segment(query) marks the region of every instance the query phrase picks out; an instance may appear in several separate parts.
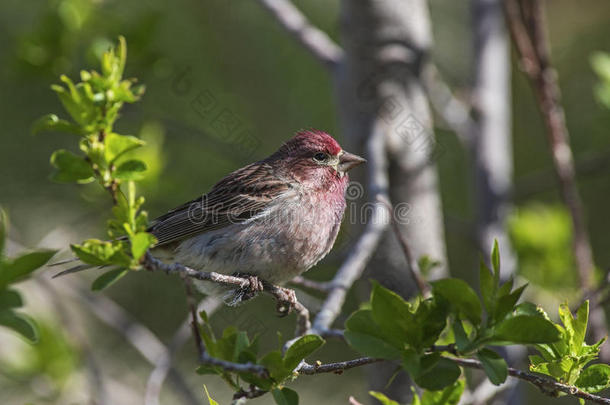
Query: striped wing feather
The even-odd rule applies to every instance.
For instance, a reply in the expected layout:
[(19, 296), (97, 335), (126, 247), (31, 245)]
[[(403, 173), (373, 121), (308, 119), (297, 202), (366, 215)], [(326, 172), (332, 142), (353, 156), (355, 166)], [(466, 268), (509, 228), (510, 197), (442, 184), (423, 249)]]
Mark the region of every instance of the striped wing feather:
[(291, 188), (290, 184), (274, 175), (273, 170), (267, 163), (259, 162), (249, 165), (230, 174), (219, 182), (206, 194), (182, 205), (155, 219), (148, 231), (155, 235), (158, 241), (157, 246), (161, 246), (206, 232), (223, 228), (231, 224), (243, 222), (263, 212), (273, 200)]

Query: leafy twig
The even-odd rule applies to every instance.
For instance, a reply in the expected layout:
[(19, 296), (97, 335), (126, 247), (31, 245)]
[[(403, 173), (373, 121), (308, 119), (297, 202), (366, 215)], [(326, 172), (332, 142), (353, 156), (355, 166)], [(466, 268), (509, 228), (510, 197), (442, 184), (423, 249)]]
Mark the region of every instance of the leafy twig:
[[(600, 404), (610, 404), (610, 399), (596, 395), (587, 393), (573, 386), (560, 383), (551, 379), (509, 367), (508, 370), (508, 374), (512, 377), (528, 382), (539, 388), (542, 393), (554, 397), (560, 392), (579, 398), (591, 401)], [(479, 369), (483, 369), (482, 363), (476, 360), (470, 359), (455, 358), (445, 357), (448, 359), (463, 367)]]

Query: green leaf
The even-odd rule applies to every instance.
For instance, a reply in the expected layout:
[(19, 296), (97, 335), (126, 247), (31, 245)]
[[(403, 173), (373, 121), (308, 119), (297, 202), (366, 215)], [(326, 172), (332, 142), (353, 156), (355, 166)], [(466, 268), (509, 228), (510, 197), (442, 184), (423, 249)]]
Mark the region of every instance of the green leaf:
[(440, 390), (454, 383), (458, 379), (461, 374), (460, 368), (452, 361), (446, 358), (438, 356), (429, 355), (423, 357), (421, 363), (422, 372), (418, 375), (413, 377), (415, 382), (421, 387), (430, 390)]
[(344, 334), (347, 341), (354, 349), (363, 354), (372, 357), (387, 359), (397, 359), (401, 357), (401, 350), (393, 346), (384, 340), (380, 338), (363, 333), (346, 330)]
[(293, 369), (287, 369), (284, 365), (283, 356), (279, 350), (275, 350), (268, 353), (260, 360), (260, 364), (264, 366), (268, 370), (270, 375), (275, 381), (280, 382), (284, 380), (288, 376), (292, 373)]
[(218, 402), (211, 398), (207, 388), (205, 384), (204, 385), (204, 390), (209, 403), (209, 405), (219, 405)]
[(65, 132), (79, 135), (83, 134), (80, 128), (66, 120), (60, 119), (57, 115), (53, 114), (48, 114), (35, 121), (32, 127), (32, 133), (36, 134), (42, 131), (50, 131)]
[(494, 244), (492, 250), (491, 256), (493, 272), (494, 272), (495, 284), (497, 285), (499, 284), (500, 276), (500, 256), (498, 243), (497, 239), (494, 239)]
[(51, 163), (57, 170), (51, 177), (51, 179), (57, 182), (75, 182), (83, 184), (94, 180), (94, 172), (90, 165), (81, 157), (76, 155), (71, 152), (62, 149), (54, 152), (51, 157)]
[(470, 342), (466, 333), (464, 329), (462, 321), (458, 318), (459, 319), (455, 319), (452, 325), (452, 329), (454, 334), (456, 346), (459, 352), (463, 352), (469, 344)]
[(505, 295), (499, 297), (494, 315), (495, 320), (500, 321), (508, 314), (513, 311), (513, 309), (527, 286), (527, 284), (525, 284), (512, 292), (512, 293)]
[(287, 349), (284, 358), (284, 366), (288, 369), (294, 370), (302, 360), (314, 352), (324, 344), (324, 340), (318, 335), (305, 335), (300, 338)]
[(294, 391), (285, 387), (281, 389), (274, 389), (272, 392), (273, 397), (277, 405), (298, 405), (299, 401), (298, 394)]
[(138, 261), (145, 254), (148, 249), (156, 243), (156, 238), (152, 234), (145, 232), (141, 232), (136, 234), (132, 237), (130, 237), (131, 246), (131, 250), (134, 260)]
[(104, 289), (108, 287), (113, 284), (121, 278), (126, 274), (129, 270), (122, 268), (117, 269), (111, 270), (101, 275), (94, 280), (91, 287), (92, 291), (99, 291)]
[(27, 339), (32, 343), (36, 343), (38, 340), (38, 331), (36, 325), (31, 318), (23, 314), (9, 310), (0, 311), (0, 325), (4, 326), (18, 333)]
[(441, 391), (426, 391), (423, 393), (420, 401), (421, 405), (456, 405), (459, 401), (464, 390), (465, 386), (465, 382), (463, 379), (459, 379), (453, 384), (445, 388)]
[(575, 383), (576, 386), (582, 390), (589, 393), (595, 393), (607, 388), (610, 387), (610, 366), (606, 364), (595, 364), (582, 371)]
[(553, 323), (539, 316), (523, 315), (510, 317), (499, 323), (495, 329), (493, 338), (497, 340), (521, 344), (548, 343), (556, 342), (560, 337), (560, 333)]
[(3, 257), (7, 234), (8, 234), (8, 229), (9, 223), (8, 218), (4, 210), (0, 208), (0, 261), (1, 263)]
[(362, 309), (355, 312), (349, 317), (345, 323), (346, 328), (345, 335), (346, 340), (353, 348), (361, 353), (374, 357), (389, 359), (396, 359), (401, 357), (401, 350), (404, 346), (397, 347), (392, 345), (384, 335), (373, 319), (372, 312), (370, 309)]
[(0, 292), (0, 311), (8, 309), (18, 308), (23, 306), (23, 301), (20, 294), (16, 290), (10, 289), (2, 289)]
[(27, 277), (35, 270), (41, 267), (45, 264), (52, 258), (56, 251), (52, 250), (43, 250), (25, 254), (11, 261), (7, 261), (0, 263), (0, 289), (10, 284), (21, 280)]
[(482, 308), (478, 297), (472, 288), (463, 280), (452, 278), (445, 278), (431, 283), (435, 293), (440, 295), (445, 298), (468, 319), (476, 325), (480, 325)]
[(105, 159), (108, 164), (112, 163), (120, 156), (145, 144), (145, 142), (133, 136), (125, 135), (121, 135), (114, 133), (108, 133), (105, 138)]
[(495, 293), (497, 289), (497, 284), (496, 284), (493, 276), (484, 261), (481, 258), (480, 265), (479, 279), (480, 283), (480, 290), (484, 305), (488, 314), (493, 314), (495, 307)]
[(388, 398), (387, 396), (380, 392), (373, 391), (369, 391), (369, 394), (376, 399), (383, 405), (400, 405), (399, 403), (395, 401)]
[(414, 320), (414, 316), (410, 311), (410, 306), (404, 299), (394, 292), (388, 289), (383, 287), (378, 283), (374, 281), (371, 296), (371, 306), (373, 319), (380, 329), (384, 336), (389, 337), (394, 346), (399, 347), (404, 344), (405, 339), (409, 343), (413, 345), (417, 344), (413, 335), (415, 329)]
[(120, 164), (114, 173), (114, 177), (121, 180), (140, 180), (145, 177), (144, 173), (147, 168), (146, 164), (140, 160), (135, 159), (126, 161)]
[(477, 357), (482, 364), (484, 370), (490, 381), (495, 385), (499, 385), (505, 382), (508, 375), (508, 367), (505, 360), (497, 353), (489, 349), (483, 348), (477, 353)]

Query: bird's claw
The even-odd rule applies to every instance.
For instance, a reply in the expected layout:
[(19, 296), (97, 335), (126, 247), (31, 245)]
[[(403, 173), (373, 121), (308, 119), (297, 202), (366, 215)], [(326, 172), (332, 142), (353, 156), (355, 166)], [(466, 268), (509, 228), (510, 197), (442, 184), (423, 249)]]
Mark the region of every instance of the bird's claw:
[(257, 276), (249, 274), (234, 274), (235, 276), (244, 278), (248, 281), (247, 285), (245, 282), (243, 287), (241, 287), (237, 290), (240, 297), (240, 301), (245, 301), (255, 297), (258, 293), (263, 291), (264, 287), (263, 283)]
[(294, 290), (282, 287), (279, 287), (283, 297), (277, 300), (277, 304), (276, 309), (279, 317), (284, 317), (288, 315), (293, 309), (297, 303), (296, 295)]

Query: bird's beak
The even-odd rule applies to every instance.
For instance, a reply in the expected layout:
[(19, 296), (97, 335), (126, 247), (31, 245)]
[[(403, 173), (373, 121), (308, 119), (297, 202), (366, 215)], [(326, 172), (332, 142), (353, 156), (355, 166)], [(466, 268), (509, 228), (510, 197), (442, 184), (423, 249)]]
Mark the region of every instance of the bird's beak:
[(344, 151), (343, 150), (339, 156), (339, 163), (337, 167), (338, 171), (344, 173), (356, 166), (366, 162), (365, 159), (357, 155)]

